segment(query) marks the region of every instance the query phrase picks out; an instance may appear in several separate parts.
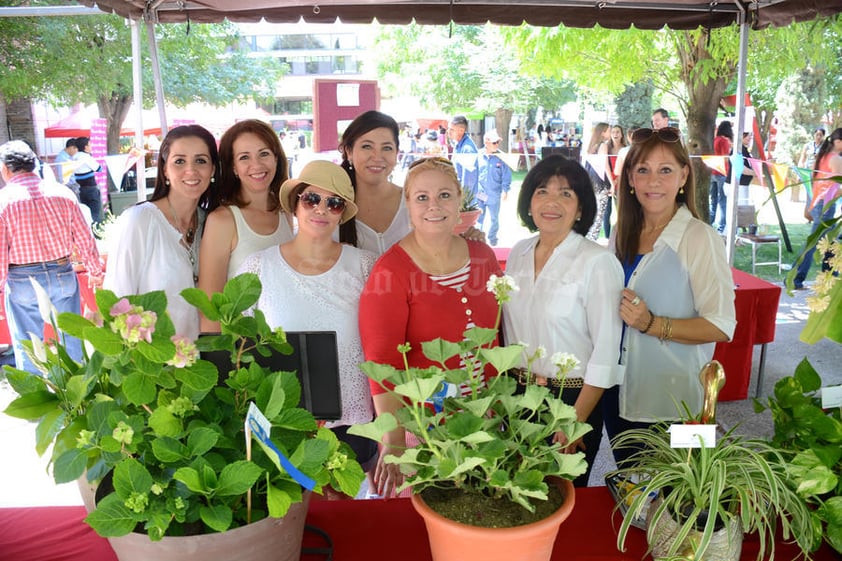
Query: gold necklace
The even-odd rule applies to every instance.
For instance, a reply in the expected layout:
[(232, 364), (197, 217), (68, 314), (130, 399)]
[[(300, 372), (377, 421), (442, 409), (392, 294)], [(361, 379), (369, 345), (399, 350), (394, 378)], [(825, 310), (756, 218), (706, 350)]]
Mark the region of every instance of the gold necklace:
[(658, 225), (649, 229), (645, 229), (641, 232), (646, 233), (652, 233), (662, 229), (669, 224), (674, 217), (677, 212), (678, 208), (676, 208), (668, 220), (662, 224)]

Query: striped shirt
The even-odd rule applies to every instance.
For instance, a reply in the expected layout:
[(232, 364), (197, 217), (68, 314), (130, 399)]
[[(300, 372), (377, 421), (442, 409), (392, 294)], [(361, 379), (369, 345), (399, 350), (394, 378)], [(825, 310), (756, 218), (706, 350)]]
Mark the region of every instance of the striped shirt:
[(71, 256), (75, 249), (91, 277), (101, 276), (102, 268), (98, 252), (90, 228), (84, 220), (73, 193), (65, 186), (48, 179), (44, 180), (34, 173), (25, 173), (14, 174), (0, 191), (0, 278), (0, 288), (4, 287), (10, 264), (26, 264), (47, 262)]

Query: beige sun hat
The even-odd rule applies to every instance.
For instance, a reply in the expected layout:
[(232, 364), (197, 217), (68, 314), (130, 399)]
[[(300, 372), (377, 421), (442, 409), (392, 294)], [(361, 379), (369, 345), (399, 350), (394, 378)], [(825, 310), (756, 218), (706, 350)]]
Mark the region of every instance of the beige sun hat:
[(298, 176), (287, 180), (282, 184), (279, 197), (282, 207), (288, 213), (293, 214), (294, 205), (290, 201), (290, 195), (296, 187), (302, 184), (312, 185), (333, 193), (346, 200), (346, 206), (339, 223), (344, 223), (357, 214), (358, 208), (354, 203), (355, 193), (349, 176), (342, 167), (329, 161), (321, 160), (314, 160), (305, 165)]

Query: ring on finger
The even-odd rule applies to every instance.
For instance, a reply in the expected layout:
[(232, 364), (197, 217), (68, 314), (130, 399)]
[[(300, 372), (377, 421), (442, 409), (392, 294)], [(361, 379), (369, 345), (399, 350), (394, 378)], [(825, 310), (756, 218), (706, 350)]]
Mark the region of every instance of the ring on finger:
[(641, 301), (640, 297), (636, 295), (633, 299), (632, 298), (631, 304), (635, 306), (639, 305), (640, 301)]

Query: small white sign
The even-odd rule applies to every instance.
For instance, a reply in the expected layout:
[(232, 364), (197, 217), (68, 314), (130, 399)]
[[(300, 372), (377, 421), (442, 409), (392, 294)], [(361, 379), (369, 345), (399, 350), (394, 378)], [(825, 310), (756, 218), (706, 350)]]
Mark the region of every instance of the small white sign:
[(360, 107), (360, 85), (357, 83), (341, 83), (336, 85), (336, 98), (338, 107)]
[(842, 407), (842, 385), (835, 386), (823, 387), (821, 391), (822, 409), (828, 409)]
[(713, 448), (716, 444), (716, 425), (706, 424), (674, 424), (669, 427), (670, 437), (670, 446), (673, 448), (700, 448), (703, 446), (707, 448)]

